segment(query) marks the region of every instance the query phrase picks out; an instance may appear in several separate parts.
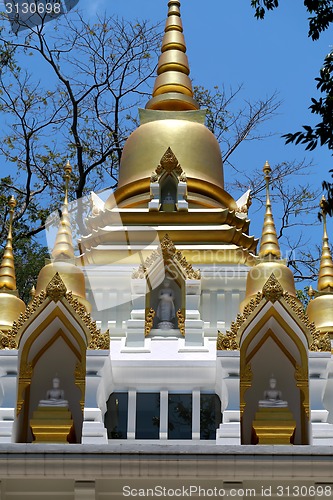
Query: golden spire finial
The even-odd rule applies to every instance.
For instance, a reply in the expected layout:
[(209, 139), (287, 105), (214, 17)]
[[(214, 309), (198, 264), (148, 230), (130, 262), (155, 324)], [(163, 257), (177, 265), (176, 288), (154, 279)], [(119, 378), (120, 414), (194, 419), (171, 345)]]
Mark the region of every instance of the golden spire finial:
[(15, 271), (13, 250), (12, 241), (12, 227), (14, 212), (16, 205), (16, 201), (12, 195), (8, 203), (9, 209), (9, 226), (7, 240), (2, 260), (0, 267), (0, 290), (2, 289), (16, 291), (16, 276)]
[(68, 210), (68, 191), (72, 168), (68, 159), (64, 168), (65, 176), (64, 174), (65, 186), (65, 195), (64, 202), (61, 214), (61, 218), (52, 254), (53, 259), (57, 260), (61, 260), (74, 259), (74, 251), (71, 228), (70, 220)]
[(324, 196), (323, 196), (320, 202), (320, 205), (323, 222), (323, 229), (322, 252), (319, 271), (318, 286), (318, 291), (333, 291), (333, 263), (329, 243), (327, 231), (327, 223), (326, 219), (327, 211), (327, 202)]
[(310, 299), (312, 299), (314, 297), (315, 293), (312, 286), (310, 285), (308, 289), (307, 293)]
[(281, 253), (276, 232), (271, 206), (269, 188), (269, 183), (271, 178), (271, 174), (272, 170), (267, 160), (263, 168), (263, 171), (265, 175), (266, 187), (266, 210), (265, 214), (261, 240), (259, 253), (259, 257), (264, 258), (262, 257), (271, 256), (280, 259)]
[(162, 43), (161, 53), (158, 64), (157, 75), (153, 91), (153, 97), (146, 105), (146, 109), (179, 111), (194, 110), (199, 109), (199, 105), (193, 98), (192, 84), (189, 75), (190, 72), (188, 60), (186, 54), (186, 47), (180, 13), (180, 0), (170, 0), (168, 3), (168, 16), (165, 28), (165, 32)]

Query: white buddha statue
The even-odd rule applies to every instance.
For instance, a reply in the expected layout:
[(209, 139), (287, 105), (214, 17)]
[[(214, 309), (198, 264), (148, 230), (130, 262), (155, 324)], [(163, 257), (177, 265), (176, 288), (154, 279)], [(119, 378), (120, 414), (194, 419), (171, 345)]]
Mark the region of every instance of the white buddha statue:
[(269, 380), (269, 389), (264, 391), (264, 400), (259, 400), (259, 407), (281, 407), (285, 408), (288, 407), (288, 402), (283, 400), (282, 399), (282, 395), (281, 391), (276, 388), (277, 382), (273, 374)]
[(39, 405), (40, 406), (45, 407), (49, 406), (68, 407), (68, 401), (64, 399), (64, 392), (60, 387), (60, 379), (56, 376), (55, 378), (54, 376), (52, 383), (53, 387), (47, 391), (45, 400), (40, 400)]
[(158, 324), (158, 328), (163, 329), (171, 329), (175, 326), (172, 320), (175, 318), (174, 293), (170, 287), (170, 283), (168, 279), (164, 279), (163, 286), (159, 293), (159, 301), (156, 313), (156, 315), (160, 321)]

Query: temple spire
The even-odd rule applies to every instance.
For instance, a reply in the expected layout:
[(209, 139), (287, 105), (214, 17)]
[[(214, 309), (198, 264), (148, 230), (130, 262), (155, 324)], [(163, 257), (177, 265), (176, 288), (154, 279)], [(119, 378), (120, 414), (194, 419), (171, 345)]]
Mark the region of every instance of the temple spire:
[(161, 53), (158, 64), (157, 75), (153, 91), (153, 97), (146, 105), (146, 109), (179, 111), (194, 110), (200, 109), (193, 97), (192, 83), (189, 77), (190, 70), (188, 60), (186, 54), (186, 47), (180, 13), (180, 0), (170, 0), (168, 3), (168, 15), (165, 27), (165, 32), (162, 43)]
[(271, 168), (267, 160), (264, 166), (263, 171), (265, 175), (266, 187), (266, 210), (265, 214), (261, 240), (259, 253), (259, 257), (262, 258), (270, 256), (280, 259), (281, 257), (281, 253), (276, 232), (272, 211), (270, 199), (269, 187), (269, 183), (271, 178)]
[(12, 227), (14, 212), (16, 205), (16, 200), (12, 195), (8, 203), (9, 207), (9, 226), (7, 240), (2, 260), (0, 267), (0, 290), (9, 290), (16, 291), (16, 276), (15, 271), (13, 250), (12, 239)]
[(71, 227), (69, 215), (68, 210), (68, 192), (69, 184), (72, 168), (68, 160), (64, 168), (65, 173), (64, 177), (65, 181), (65, 196), (64, 203), (62, 209), (61, 218), (52, 254), (53, 260), (63, 260), (74, 259), (74, 249), (73, 244)]
[(318, 292), (327, 291), (333, 291), (333, 263), (329, 243), (327, 231), (327, 223), (326, 218), (327, 212), (326, 207), (327, 203), (324, 195), (321, 200), (320, 205), (323, 223), (323, 229), (322, 252), (319, 271), (318, 286)]

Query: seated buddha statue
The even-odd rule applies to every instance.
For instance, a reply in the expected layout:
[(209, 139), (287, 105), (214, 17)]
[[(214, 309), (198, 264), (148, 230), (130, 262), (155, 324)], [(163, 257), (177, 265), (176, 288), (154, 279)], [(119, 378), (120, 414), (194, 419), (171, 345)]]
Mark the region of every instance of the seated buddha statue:
[(68, 401), (64, 399), (64, 392), (60, 387), (60, 380), (57, 376), (53, 378), (52, 386), (53, 384), (52, 389), (49, 389), (46, 394), (46, 399), (44, 400), (40, 400), (39, 402), (39, 406), (45, 407), (52, 406), (64, 407), (68, 407)]
[(288, 402), (283, 400), (282, 399), (282, 395), (281, 391), (277, 389), (277, 383), (276, 378), (272, 375), (269, 381), (269, 389), (264, 391), (264, 399), (259, 401), (259, 407), (284, 407), (284, 408), (288, 407)]

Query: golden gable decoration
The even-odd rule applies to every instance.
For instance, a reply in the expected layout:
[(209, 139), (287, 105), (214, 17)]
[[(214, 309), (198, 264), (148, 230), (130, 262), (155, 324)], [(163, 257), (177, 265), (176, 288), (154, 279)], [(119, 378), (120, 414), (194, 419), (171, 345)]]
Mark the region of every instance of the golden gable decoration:
[(168, 148), (162, 157), (159, 164), (156, 169), (152, 174), (150, 180), (152, 182), (157, 182), (160, 176), (164, 172), (170, 175), (173, 171), (178, 177), (182, 177), (182, 181), (186, 180), (186, 176), (178, 161), (178, 160), (173, 152), (169, 146)]
[(236, 339), (236, 335), (234, 332), (228, 331), (224, 334), (218, 330), (217, 345), (217, 350), (228, 351), (235, 350), (239, 350), (239, 345)]
[(77, 299), (73, 297), (72, 292), (68, 292), (65, 298), (85, 324), (89, 330), (91, 335), (91, 339), (88, 345), (88, 349), (95, 350), (108, 350), (110, 346), (110, 337), (109, 330), (102, 334), (101, 331), (97, 327), (96, 322), (92, 320), (90, 313), (89, 314), (81, 303)]
[(147, 257), (144, 263), (140, 265), (137, 269), (133, 270), (132, 279), (143, 279), (147, 277), (149, 270), (157, 260), (163, 259), (165, 261), (172, 261), (176, 262), (183, 272), (186, 279), (193, 279), (198, 280), (201, 278), (201, 274), (200, 270), (194, 270), (192, 266), (183, 255), (181, 251), (177, 250), (174, 244), (167, 233), (166, 233), (161, 242), (160, 249), (153, 251), (150, 256)]
[(46, 296), (51, 297), (49, 298), (55, 302), (57, 302), (66, 295), (67, 289), (65, 285), (58, 272), (56, 272), (56, 273), (52, 279), (47, 286), (45, 292), (46, 290)]
[(161, 249), (164, 260), (174, 260), (178, 262), (183, 271), (186, 278), (191, 279), (199, 280), (201, 278), (201, 274), (200, 270), (194, 270), (192, 266), (183, 255), (181, 251), (177, 250), (174, 244), (168, 234), (166, 233), (161, 242)]
[(310, 351), (332, 352), (331, 351), (331, 342), (330, 337), (328, 333), (324, 334), (323, 334), (318, 331), (316, 331), (312, 336), (313, 340), (312, 344), (310, 346)]
[(281, 285), (276, 278), (274, 274), (275, 273), (272, 273), (262, 289), (263, 295), (265, 298), (273, 303), (278, 300), (283, 296), (283, 289)]
[[(225, 335), (218, 331), (217, 346), (217, 350), (239, 350), (239, 346), (236, 340), (237, 336), (239, 329), (264, 299), (273, 303), (279, 300), (289, 306), (295, 316), (309, 332), (312, 340), (309, 347), (309, 351), (331, 352), (331, 344), (329, 335), (321, 333), (317, 330), (314, 323), (310, 322), (309, 318), (301, 305), (287, 292), (285, 292), (273, 273), (264, 285), (262, 292), (258, 292), (256, 296), (250, 301), (244, 309), (242, 314), (238, 314), (236, 320), (232, 322), (230, 328)], [(232, 340), (236, 341), (233, 345)]]
[(50, 282), (45, 291), (41, 291), (41, 293), (34, 297), (33, 301), (27, 307), (24, 313), (20, 315), (17, 321), (13, 323), (12, 329), (7, 332), (0, 332), (0, 350), (7, 349), (18, 349), (17, 337), (20, 330), (23, 326), (47, 299), (57, 302), (62, 299), (67, 301), (68, 303), (83, 322), (89, 331), (91, 338), (87, 349), (98, 350), (108, 350), (110, 345), (110, 340), (109, 329), (103, 334), (97, 327), (96, 323), (91, 317), (82, 304), (73, 296), (72, 292), (68, 292), (63, 295), (65, 286), (60, 276), (57, 272)]

